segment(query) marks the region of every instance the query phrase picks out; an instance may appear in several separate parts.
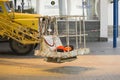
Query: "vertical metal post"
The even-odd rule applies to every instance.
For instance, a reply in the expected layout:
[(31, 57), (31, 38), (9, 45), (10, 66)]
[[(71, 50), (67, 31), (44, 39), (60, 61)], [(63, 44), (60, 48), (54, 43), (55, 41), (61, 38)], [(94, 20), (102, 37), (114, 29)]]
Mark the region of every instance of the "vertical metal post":
[(118, 0), (113, 0), (113, 10), (114, 8), (113, 13), (113, 48), (116, 48), (117, 47), (117, 43), (118, 31)]
[(81, 36), (82, 38), (81, 34), (81, 30), (82, 32), (81, 27), (81, 17), (79, 17), (79, 35), (80, 35), (79, 39), (80, 41), (79, 42), (81, 45), (82, 41), (81, 38), (82, 40)]
[(24, 0), (22, 0), (21, 4), (22, 6), (22, 13), (24, 9)]
[(82, 0), (83, 12), (83, 28), (84, 40), (84, 48), (86, 48), (86, 42), (85, 29), (85, 0)]
[(77, 21), (77, 17), (75, 17), (75, 27), (76, 35), (75, 33), (76, 37), (76, 49), (78, 49), (78, 26)]
[(70, 32), (69, 34), (70, 30), (69, 22), (69, 18), (70, 17), (66, 16), (66, 27), (67, 35), (66, 39), (68, 47), (70, 44), (70, 36), (69, 38)]
[(118, 28), (119, 30), (118, 26), (119, 24), (118, 25), (119, 21), (118, 23), (119, 20), (118, 16), (119, 18), (119, 11), (118, 6), (119, 8), (119, 2), (118, 4), (119, 0), (117, 0), (116, 9), (116, 13), (117, 19), (116, 19), (117, 31), (117, 38), (119, 36), (118, 33)]
[(15, 9), (16, 11), (17, 1), (17, 0), (14, 0)]

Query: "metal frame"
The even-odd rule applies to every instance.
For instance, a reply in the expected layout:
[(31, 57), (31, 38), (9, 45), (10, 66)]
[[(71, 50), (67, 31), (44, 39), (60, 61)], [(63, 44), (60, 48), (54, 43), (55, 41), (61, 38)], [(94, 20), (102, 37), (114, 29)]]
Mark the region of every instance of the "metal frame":
[[(40, 50), (36, 51), (35, 54), (36, 55), (40, 55), (44, 57), (48, 57), (59, 58), (66, 58), (80, 55), (81, 54), (85, 54), (89, 53), (89, 48), (86, 48), (86, 38), (85, 38), (87, 34), (85, 34), (85, 23), (84, 19), (86, 18), (82, 18), (85, 16), (59, 16), (61, 17), (57, 16), (53, 16), (49, 17), (48, 16), (43, 18), (45, 18), (45, 23), (47, 24), (49, 24), (49, 22), (54, 24), (54, 30), (53, 30), (54, 32), (50, 34), (48, 34), (48, 32), (43, 34), (41, 30), (44, 26), (39, 26), (39, 34), (42, 34), (40, 35), (42, 40), (40, 44), (41, 44)], [(43, 36), (50, 36), (48, 35), (52, 36), (51, 35), (54, 37), (54, 36), (61, 37), (65, 37), (66, 39), (66, 44), (69, 45), (70, 45), (70, 37), (75, 37), (76, 39), (76, 46), (75, 50), (66, 52), (61, 52), (63, 53), (55, 51), (54, 51), (49, 48), (52, 47), (46, 44)], [(64, 34), (59, 34), (57, 21), (61, 19), (61, 18), (65, 20), (66, 30)], [(70, 19), (74, 19), (75, 23), (75, 34), (70, 34), (70, 27), (69, 23), (70, 25), (69, 21)], [(81, 38), (82, 36), (84, 40), (83, 41), (83, 45), (84, 45), (83, 47), (79, 47), (79, 46), (82, 42)], [(79, 26), (80, 31), (78, 34), (78, 24)], [(40, 23), (42, 21), (40, 17), (39, 20)], [(81, 26), (81, 21), (83, 22), (83, 26)], [(57, 47), (56, 44), (55, 42), (52, 43), (55, 43), (55, 45), (53, 46)], [(45, 26), (44, 27), (47, 27), (46, 30), (47, 28), (48, 30), (48, 26), (49, 25)], [(78, 36), (80, 40), (80, 41), (79, 43)], [(55, 41), (54, 39), (52, 40)], [(79, 25), (78, 23), (79, 21)], [(81, 28), (82, 27), (84, 28)]]
[(0, 35), (3, 37), (7, 36), (9, 40), (9, 38), (10, 38), (17, 41), (22, 44), (34, 44), (39, 43), (40, 39), (38, 37), (38, 32), (27, 27), (24, 26), (26, 25), (22, 25), (16, 22), (12, 21), (8, 18), (6, 17), (8, 16), (5, 16), (1, 15), (0, 18)]
[(113, 10), (114, 8), (113, 12), (114, 10), (113, 15), (113, 19), (114, 17), (113, 22), (113, 48), (116, 48), (117, 47), (117, 43), (118, 31), (118, 1), (120, 0), (113, 0)]

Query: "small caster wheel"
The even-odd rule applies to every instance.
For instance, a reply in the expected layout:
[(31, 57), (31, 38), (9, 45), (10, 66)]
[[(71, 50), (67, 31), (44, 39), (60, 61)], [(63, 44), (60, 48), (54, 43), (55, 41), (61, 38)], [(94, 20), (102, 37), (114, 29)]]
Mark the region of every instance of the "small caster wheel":
[(44, 58), (44, 62), (45, 60), (47, 63), (48, 59), (49, 58)]
[(56, 63), (58, 63), (62, 62), (61, 61), (60, 57), (59, 59), (58, 57), (56, 61), (58, 62)]

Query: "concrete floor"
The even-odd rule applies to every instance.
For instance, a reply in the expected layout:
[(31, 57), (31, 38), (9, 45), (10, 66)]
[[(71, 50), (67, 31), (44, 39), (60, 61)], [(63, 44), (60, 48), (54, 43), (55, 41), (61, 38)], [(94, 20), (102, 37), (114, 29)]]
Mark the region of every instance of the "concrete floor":
[(87, 44), (91, 51), (90, 54), (86, 55), (83, 55), (79, 56), (77, 60), (71, 62), (61, 63), (49, 63), (44, 61), (43, 58), (33, 56), (32, 54), (27, 56), (17, 56), (13, 54), (8, 45), (8, 43), (5, 43), (1, 42), (0, 45), (0, 80), (120, 80), (120, 42), (118, 42), (118, 48), (114, 49), (112, 47), (112, 42), (110, 41), (108, 42), (97, 42), (93, 43), (93, 42)]

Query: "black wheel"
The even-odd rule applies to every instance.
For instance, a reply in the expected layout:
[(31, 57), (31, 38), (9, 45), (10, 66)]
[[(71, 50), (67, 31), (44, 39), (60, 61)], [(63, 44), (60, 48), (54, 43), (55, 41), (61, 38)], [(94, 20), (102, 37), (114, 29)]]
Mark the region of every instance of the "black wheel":
[(10, 48), (18, 55), (24, 55), (29, 54), (32, 50), (33, 52), (34, 46), (35, 45), (24, 45), (16, 41), (11, 39), (10, 42)]

